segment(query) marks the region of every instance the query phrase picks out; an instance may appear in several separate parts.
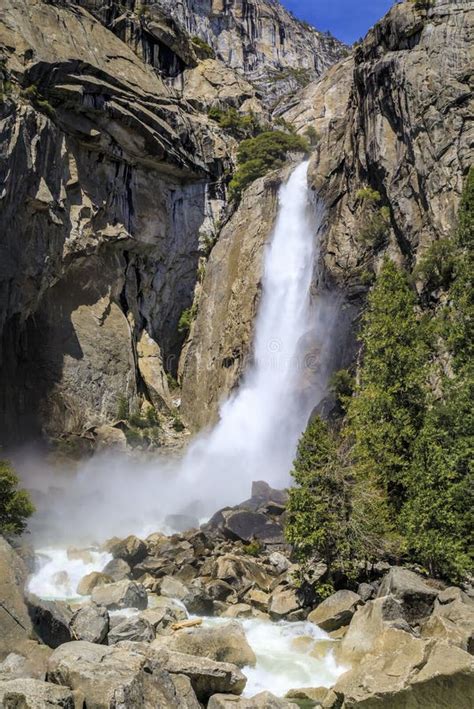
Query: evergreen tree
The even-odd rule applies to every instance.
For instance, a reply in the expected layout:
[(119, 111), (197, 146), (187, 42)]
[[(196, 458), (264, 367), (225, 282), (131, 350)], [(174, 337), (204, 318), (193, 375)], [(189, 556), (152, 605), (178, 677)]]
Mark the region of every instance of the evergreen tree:
[(474, 320), (473, 285), (474, 197), (474, 170), (471, 169), (462, 198), (459, 213), (459, 224), (454, 240), (454, 277), (447, 294), (447, 305), (440, 310), (436, 319), (440, 324), (439, 330), (451, 357), (452, 374), (443, 373), (440, 384), (441, 395), (431, 403), (418, 439), (408, 481), (409, 498), (401, 515), (410, 550), (415, 558), (425, 564), (431, 572), (453, 578), (460, 577), (472, 567), (473, 492), (474, 488), (473, 462), (474, 458), (474, 418), (472, 404), (474, 397), (474, 349), (472, 329)]
[(350, 557), (349, 538), (347, 527), (350, 513), (349, 492), (349, 484), (344, 475), (335, 434), (330, 431), (328, 425), (316, 416), (310, 423), (300, 440), (292, 474), (296, 484), (290, 491), (286, 532), (288, 541), (293, 545), (297, 557), (303, 562), (318, 557), (327, 564), (329, 574), (336, 562), (339, 568)]
[(386, 259), (369, 298), (363, 320), (360, 338), (363, 344), (363, 358), (355, 394), (350, 403), (348, 413), (349, 431), (354, 443), (353, 453), (358, 477), (378, 484), (395, 512), (399, 510), (405, 497), (407, 471), (410, 465), (412, 448), (422, 424), (425, 404), (425, 384), (428, 353), (424, 327), (415, 312), (415, 298), (405, 273), (397, 268), (393, 262)]
[(34, 513), (34, 508), (26, 491), (17, 489), (19, 481), (12, 468), (7, 462), (0, 461), (0, 533), (5, 535), (22, 533), (26, 527), (26, 519)]

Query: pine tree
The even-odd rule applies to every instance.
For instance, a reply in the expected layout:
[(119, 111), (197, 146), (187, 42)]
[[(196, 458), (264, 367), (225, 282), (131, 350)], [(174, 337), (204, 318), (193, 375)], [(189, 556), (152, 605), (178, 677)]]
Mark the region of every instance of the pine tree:
[(395, 512), (399, 511), (405, 497), (407, 471), (410, 467), (412, 448), (422, 424), (425, 404), (425, 385), (428, 350), (423, 324), (417, 317), (415, 311), (415, 298), (405, 273), (397, 268), (392, 261), (386, 259), (369, 298), (367, 309), (363, 317), (360, 339), (363, 344), (363, 358), (356, 391), (348, 410), (349, 431), (354, 443), (353, 453), (358, 477), (377, 483)]
[(300, 440), (292, 474), (296, 484), (290, 491), (286, 532), (288, 541), (293, 545), (297, 557), (303, 562), (316, 557), (323, 560), (327, 564), (329, 576), (334, 565), (343, 566), (350, 554), (347, 529), (350, 512), (349, 491), (349, 482), (345, 479), (338, 449), (338, 442), (335, 435), (319, 417), (315, 417), (310, 423)]
[(34, 508), (26, 491), (17, 489), (19, 481), (12, 468), (7, 462), (0, 461), (0, 533), (8, 535), (11, 534), (20, 534), (26, 529), (26, 519), (34, 513)]

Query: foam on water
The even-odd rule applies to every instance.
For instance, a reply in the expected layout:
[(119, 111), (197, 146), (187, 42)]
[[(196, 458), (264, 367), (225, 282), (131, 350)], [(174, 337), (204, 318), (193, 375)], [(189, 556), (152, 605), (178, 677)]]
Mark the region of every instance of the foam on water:
[(77, 587), (81, 579), (86, 575), (95, 571), (101, 571), (112, 558), (111, 554), (92, 549), (86, 552), (90, 558), (70, 558), (66, 549), (62, 548), (45, 548), (37, 550), (36, 555), (37, 570), (31, 578), (28, 585), (29, 591), (42, 598), (49, 599), (71, 599), (80, 598), (77, 593)]

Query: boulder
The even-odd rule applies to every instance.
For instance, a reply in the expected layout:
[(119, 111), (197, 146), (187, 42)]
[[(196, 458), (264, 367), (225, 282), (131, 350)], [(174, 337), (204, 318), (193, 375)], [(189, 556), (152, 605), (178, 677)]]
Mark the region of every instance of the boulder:
[(308, 616), (308, 620), (317, 625), (326, 632), (331, 632), (349, 624), (357, 608), (362, 604), (362, 600), (359, 595), (349, 590), (340, 590), (330, 596), (317, 606)]
[(165, 597), (169, 598), (176, 599), (183, 601), (189, 592), (188, 588), (180, 581), (171, 576), (165, 576), (162, 580), (160, 586), (160, 594)]
[(62, 709), (75, 709), (75, 703), (72, 692), (68, 687), (51, 684), (40, 680), (28, 678), (23, 678), (0, 682), (0, 707), (7, 709), (50, 709), (53, 707), (59, 707)]
[(455, 600), (450, 603), (436, 603), (433, 613), (422, 625), (421, 630), (422, 637), (433, 637), (446, 640), (450, 644), (456, 645), (466, 651), (474, 655), (474, 605), (468, 596), (463, 597), (459, 596), (463, 600)]
[(176, 632), (171, 636), (155, 641), (154, 647), (165, 647), (172, 651), (199, 656), (221, 662), (231, 663), (240, 668), (247, 666), (255, 666), (257, 657), (248, 643), (244, 632), (240, 624), (236, 622), (230, 622), (225, 624), (220, 624), (213, 627), (199, 627), (183, 629)]
[(271, 521), (267, 516), (259, 512), (255, 512), (247, 510), (235, 509), (224, 513), (220, 528), (226, 538), (248, 542), (256, 539), (264, 544), (276, 544), (284, 542), (284, 538), (283, 529), (281, 525)]
[(402, 567), (392, 567), (382, 581), (377, 594), (378, 599), (389, 594), (402, 602), (406, 620), (411, 624), (417, 624), (423, 619), (430, 615), (439, 592), (440, 591), (428, 585), (422, 577), (415, 573)]
[(104, 572), (91, 572), (82, 578), (77, 587), (77, 593), (80, 595), (87, 596), (92, 594), (93, 590), (97, 587), (111, 583), (115, 580), (109, 575)]
[(82, 549), (74, 547), (69, 547), (66, 552), (68, 560), (80, 560), (84, 562), (84, 564), (90, 564), (94, 562), (93, 550), (85, 548)]
[(65, 644), (55, 650), (48, 663), (48, 681), (63, 685), (82, 693), (84, 697), (83, 705), (91, 709), (103, 709), (111, 707), (123, 707), (129, 709), (143, 709), (147, 707), (159, 707), (165, 709), (199, 709), (199, 705), (188, 678), (181, 676), (172, 676), (163, 668), (164, 660), (150, 652), (149, 646), (142, 643), (122, 643), (118, 646), (107, 646), (78, 641)]
[(306, 688), (293, 689), (288, 691), (285, 696), (286, 699), (294, 700), (303, 706), (319, 706), (323, 704), (328, 694), (328, 688), (324, 687), (304, 687)]
[(357, 589), (357, 593), (361, 599), (364, 603), (371, 599), (375, 596), (376, 590), (372, 584), (366, 583), (360, 583)]
[(238, 599), (234, 588), (230, 584), (225, 581), (218, 579), (216, 579), (207, 584), (206, 588), (207, 592), (213, 600), (218, 601), (224, 602), (226, 601), (231, 602)]
[(92, 593), (92, 601), (98, 605), (104, 606), (110, 610), (118, 610), (126, 608), (136, 608), (140, 610), (146, 609), (148, 604), (148, 598), (145, 588), (140, 584), (136, 582), (127, 580), (120, 581), (95, 588)]
[(169, 652), (164, 663), (165, 669), (172, 674), (183, 674), (189, 678), (198, 700), (206, 703), (212, 695), (218, 693), (226, 693), (239, 695), (243, 692), (247, 679), (239, 669), (234, 664), (218, 662), (210, 659), (177, 652)]
[(451, 707), (468, 709), (474, 688), (474, 659), (467, 653), (457, 648), (441, 643), (434, 643), (425, 641), (401, 630), (389, 628), (380, 635), (371, 652), (353, 669), (340, 677), (333, 689), (339, 700), (338, 706), (361, 708), (402, 709), (406, 707), (434, 708)]
[(33, 640), (28, 640), (21, 644), (21, 648), (18, 652), (9, 654), (0, 665), (0, 681), (4, 681), (19, 678), (29, 678), (45, 680), (47, 662), (52, 650), (47, 646), (39, 643)]
[(108, 634), (108, 644), (113, 645), (122, 641), (145, 642), (150, 642), (154, 640), (156, 634), (153, 625), (145, 618), (140, 616), (138, 617), (126, 618), (113, 627)]
[(255, 481), (252, 483), (251, 494), (251, 499), (266, 502), (272, 501), (283, 505), (287, 504), (289, 496), (287, 490), (280, 490), (272, 488), (269, 484), (264, 481)]
[(259, 589), (251, 589), (243, 596), (243, 601), (263, 612), (267, 612), (270, 600), (270, 595)]
[(263, 566), (252, 559), (231, 554), (224, 554), (218, 557), (213, 566), (213, 570), (212, 575), (216, 578), (225, 581), (237, 590), (253, 585), (265, 591), (269, 590), (273, 582), (273, 578)]
[(284, 618), (285, 617), (301, 608), (301, 603), (299, 599), (297, 591), (293, 588), (282, 588), (278, 587), (272, 594), (270, 599), (269, 610), (270, 616), (276, 619)]
[(189, 613), (203, 616), (212, 615), (214, 614), (214, 604), (213, 600), (205, 589), (192, 586), (184, 598), (183, 597), (183, 602), (186, 608)]
[(84, 640), (93, 643), (101, 643), (105, 641), (109, 630), (109, 616), (107, 608), (93, 604), (88, 604), (78, 609), (72, 617), (69, 626), (72, 640)]
[(49, 601), (39, 598), (32, 594), (28, 594), (27, 599), (28, 606), (31, 619), (36, 635), (47, 645), (52, 648), (56, 648), (60, 645), (69, 641), (72, 639), (70, 628), (70, 624), (73, 614), (71, 609), (68, 604), (62, 601)]
[(145, 618), (152, 626), (158, 634), (171, 632), (170, 626), (187, 618), (187, 614), (184, 608), (178, 603), (170, 599), (163, 597), (159, 597), (153, 600), (153, 606), (144, 611), (140, 615), (141, 618)]
[(340, 651), (343, 662), (353, 662), (359, 660), (365, 655), (373, 651), (378, 638), (386, 628), (397, 628), (410, 633), (410, 627), (404, 617), (403, 603), (392, 596), (385, 596), (368, 602), (357, 609), (351, 621), (347, 632), (341, 642)]
[(252, 608), (249, 604), (243, 603), (239, 603), (232, 605), (222, 613), (222, 617), (231, 618), (246, 618), (252, 616)]
[(212, 696), (207, 706), (210, 709), (299, 709), (299, 705), (288, 699), (284, 699), (278, 698), (269, 692), (263, 692), (251, 698), (244, 698), (236, 696), (216, 694)]
[(120, 581), (124, 579), (129, 578), (131, 570), (130, 566), (125, 560), (118, 558), (110, 560), (104, 568), (102, 573), (109, 577), (114, 581)]
[(127, 452), (127, 440), (124, 431), (117, 427), (105, 424), (99, 425), (101, 426), (94, 427), (93, 431), (95, 439), (97, 451), (112, 450), (123, 453)]
[(7, 541), (0, 535), (0, 661), (10, 652), (14, 650), (28, 638), (32, 630), (32, 625), (27, 606), (24, 599), (23, 591), (28, 572), (24, 563)]
[(281, 574), (290, 569), (291, 563), (282, 553), (278, 552), (272, 552), (269, 557), (269, 562), (275, 569), (277, 573)]
[(133, 535), (131, 535), (126, 538), (118, 541), (114, 540), (108, 547), (108, 549), (115, 559), (121, 559), (125, 561), (132, 567), (142, 561), (147, 555), (147, 547), (144, 541)]

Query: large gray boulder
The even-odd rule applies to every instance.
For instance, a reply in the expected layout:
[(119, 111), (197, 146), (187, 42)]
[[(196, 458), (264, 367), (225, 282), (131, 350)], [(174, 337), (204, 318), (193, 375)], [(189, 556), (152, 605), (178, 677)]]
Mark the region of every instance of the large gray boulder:
[(27, 577), (27, 569), (24, 563), (4, 538), (0, 535), (0, 661), (10, 652), (14, 650), (26, 641), (32, 631), (32, 625), (27, 606), (24, 599), (23, 592), (25, 581)]
[(165, 576), (162, 580), (160, 586), (160, 595), (168, 598), (177, 599), (182, 601), (190, 591), (181, 581), (170, 576)]
[(235, 621), (210, 627), (200, 627), (183, 629), (176, 632), (171, 636), (160, 638), (153, 643), (153, 647), (165, 647), (170, 650), (186, 654), (195, 655), (204, 658), (208, 658), (220, 662), (232, 663), (240, 668), (247, 666), (254, 666), (256, 662), (256, 657), (247, 640), (241, 625)]
[(82, 693), (86, 709), (108, 709), (112, 707), (127, 709), (143, 709), (147, 707), (160, 707), (160, 709), (199, 709), (199, 705), (188, 678), (179, 673), (171, 675), (164, 667), (165, 659), (149, 651), (149, 646), (141, 643), (125, 643), (110, 647), (79, 641), (65, 644), (54, 651), (48, 663), (48, 681), (69, 687)]
[(39, 598), (32, 594), (28, 594), (27, 601), (30, 615), (36, 635), (47, 645), (52, 648), (56, 648), (62, 644), (72, 640), (70, 625), (72, 619), (73, 613), (68, 604), (62, 601), (49, 601)]
[(189, 678), (198, 699), (203, 702), (207, 702), (212, 695), (218, 693), (226, 693), (239, 695), (243, 692), (247, 679), (237, 666), (229, 663), (217, 662), (210, 659), (182, 653), (165, 651), (167, 655), (164, 660), (164, 666), (167, 671), (173, 674), (183, 674)]
[(409, 570), (402, 567), (392, 567), (388, 573), (383, 579), (376, 596), (380, 598), (384, 596), (391, 595), (402, 602), (405, 618), (411, 624), (417, 624), (423, 619), (430, 615), (433, 609), (439, 590), (432, 587), (419, 575)]
[(151, 642), (155, 637), (155, 631), (152, 625), (146, 618), (140, 617), (132, 617), (123, 620), (112, 628), (108, 635), (108, 644), (113, 645), (123, 641), (146, 642)]
[(270, 616), (275, 619), (281, 619), (287, 617), (291, 614), (300, 611), (302, 604), (296, 589), (289, 587), (277, 587), (273, 592), (270, 599), (269, 608)]
[(110, 561), (106, 565), (103, 570), (103, 573), (114, 581), (120, 581), (124, 579), (129, 578), (131, 570), (130, 565), (124, 560), (119, 558), (115, 558)]
[(349, 590), (340, 590), (330, 596), (317, 606), (308, 616), (308, 620), (317, 625), (326, 632), (331, 632), (349, 624), (357, 608), (362, 604), (362, 600), (359, 595)]
[(171, 599), (163, 597), (159, 597), (153, 600), (153, 606), (140, 613), (140, 617), (148, 621), (152, 626), (157, 634), (166, 634), (172, 632), (171, 626), (176, 623), (187, 619), (187, 614), (182, 605)]
[(343, 661), (351, 663), (359, 660), (367, 654), (373, 651), (378, 638), (387, 628), (397, 628), (410, 633), (410, 627), (405, 619), (404, 614), (403, 604), (392, 596), (385, 596), (369, 602), (358, 608), (352, 619), (347, 632), (341, 642), (340, 653)]
[(243, 509), (237, 509), (222, 512), (222, 520), (219, 527), (224, 535), (229, 539), (250, 542), (256, 539), (264, 544), (280, 544), (284, 542), (283, 527), (279, 524), (274, 522), (265, 515), (261, 513)]
[(114, 540), (108, 545), (108, 549), (115, 559), (121, 559), (128, 563), (132, 567), (142, 561), (147, 556), (147, 547), (144, 541), (133, 535), (131, 535), (122, 540)]
[(0, 664), (0, 681), (3, 681), (20, 678), (29, 678), (43, 680), (45, 679), (47, 663), (49, 657), (53, 649), (34, 640), (28, 640), (21, 645), (17, 652), (10, 653)]
[(471, 700), (474, 695), (474, 658), (460, 649), (446, 644), (423, 640), (399, 629), (388, 628), (378, 637), (371, 652), (350, 670), (339, 678), (333, 689), (338, 700), (336, 706), (361, 709), (406, 709), (410, 708), (431, 709), (469, 709), (472, 705)]
[(0, 682), (0, 706), (3, 709), (52, 709), (54, 706), (62, 709), (75, 709), (75, 702), (71, 691), (68, 687), (51, 684), (40, 680), (28, 678), (23, 678)]
[(72, 640), (84, 640), (93, 643), (100, 643), (104, 642), (108, 635), (110, 621), (108, 610), (104, 607), (93, 604), (88, 604), (78, 609), (72, 617), (69, 626)]
[(124, 580), (95, 588), (92, 593), (91, 598), (93, 602), (110, 610), (118, 610), (126, 608), (136, 608), (140, 610), (146, 609), (148, 604), (148, 599), (146, 590), (141, 584), (125, 579)]

